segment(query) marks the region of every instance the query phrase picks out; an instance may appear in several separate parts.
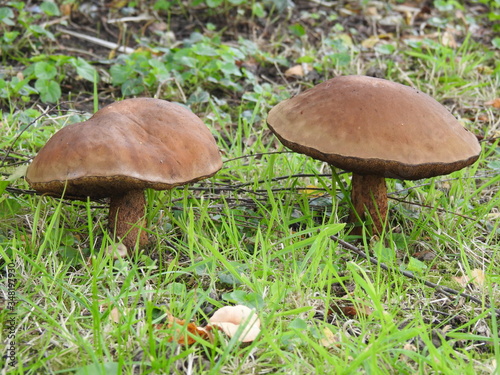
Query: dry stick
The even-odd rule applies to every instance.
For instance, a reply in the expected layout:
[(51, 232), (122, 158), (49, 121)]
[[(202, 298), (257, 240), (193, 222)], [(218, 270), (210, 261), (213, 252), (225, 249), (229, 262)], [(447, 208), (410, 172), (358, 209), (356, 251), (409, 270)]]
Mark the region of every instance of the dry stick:
[(461, 214), (438, 207), (432, 207), (434, 206), (419, 203), (407, 201), (406, 200), (388, 196), (388, 198), (394, 200), (398, 202), (412, 205), (431, 209), (436, 209), (437, 211), (451, 214), (462, 217), (462, 218), (470, 220), (475, 220), (472, 217)]
[[(460, 292), (454, 289), (430, 282), (414, 275), (410, 272), (402, 270), (387, 266), (385, 263), (379, 261), (377, 258), (368, 256), (359, 248), (347, 242), (342, 240), (336, 236), (333, 235), (329, 237), (333, 240), (338, 242), (341, 246), (368, 260), (373, 264), (387, 271), (395, 271), (400, 273), (404, 276), (422, 283), (425, 285), (434, 289), (438, 292), (440, 292), (448, 296), (451, 295), (456, 295), (464, 297), (467, 301), (468, 300), (472, 301), (480, 305), (484, 304), (481, 300), (465, 293)], [(500, 309), (496, 309), (489, 305), (485, 303), (484, 305), (488, 308), (491, 308), (500, 318)]]
[(61, 102), (58, 104), (54, 105), (51, 107), (47, 109), (45, 109), (43, 113), (33, 120), (19, 132), (19, 133), (13, 140), (10, 144), (5, 153), (4, 157), (0, 160), (0, 167), (4, 167), (8, 156), (13, 150), (14, 145), (24, 132), (35, 123), (41, 119), (44, 116), (51, 112), (58, 107), (63, 104), (68, 103), (66, 102)]

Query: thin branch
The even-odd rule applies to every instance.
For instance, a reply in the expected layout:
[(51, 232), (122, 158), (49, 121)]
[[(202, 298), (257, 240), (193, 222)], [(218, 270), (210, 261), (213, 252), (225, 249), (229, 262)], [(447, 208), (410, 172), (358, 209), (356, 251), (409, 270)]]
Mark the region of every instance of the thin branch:
[(5, 161), (6, 161), (8, 156), (13, 150), (14, 145), (24, 132), (30, 127), (44, 116), (51, 112), (53, 109), (57, 107), (57, 105), (54, 105), (54, 106), (46, 110), (22, 129), (19, 133), (13, 140), (10, 144), (8, 149), (5, 151), (5, 155), (3, 157), (0, 161), (0, 167), (4, 167)]
[(246, 158), (255, 157), (259, 157), (267, 155), (280, 154), (295, 153), (292, 151), (276, 151), (274, 152), (256, 153), (257, 154), (242, 155), (242, 156), (229, 159), (225, 160), (224, 163), (225, 163), (241, 159)]
[[(377, 258), (368, 256), (363, 250), (347, 242), (342, 240), (336, 236), (333, 235), (329, 238), (339, 243), (343, 247), (368, 260), (373, 264), (387, 271), (396, 272), (401, 274), (406, 277), (417, 281), (425, 285), (434, 289), (438, 292), (442, 293), (448, 296), (453, 295), (464, 297), (466, 300), (474, 302), (479, 305), (483, 305), (483, 301), (475, 297), (448, 287), (442, 286), (416, 276), (413, 273), (388, 266), (384, 263), (379, 261)], [(485, 306), (492, 309), (499, 318), (500, 316), (500, 309), (494, 309), (491, 305), (484, 303)]]
[(70, 30), (65, 29), (58, 27), (57, 29), (58, 31), (80, 39), (82, 39), (103, 47), (123, 53), (127, 54), (131, 54), (135, 51), (134, 49), (126, 46), (121, 46), (117, 43), (111, 42), (85, 34), (74, 32)]
[(469, 220), (475, 220), (474, 218), (461, 214), (441, 208), (419, 203), (407, 201), (405, 200), (389, 196), (388, 198), (394, 200), (398, 202), (421, 207), (438, 210), (437, 211), (446, 213), (462, 217), (463, 218)]

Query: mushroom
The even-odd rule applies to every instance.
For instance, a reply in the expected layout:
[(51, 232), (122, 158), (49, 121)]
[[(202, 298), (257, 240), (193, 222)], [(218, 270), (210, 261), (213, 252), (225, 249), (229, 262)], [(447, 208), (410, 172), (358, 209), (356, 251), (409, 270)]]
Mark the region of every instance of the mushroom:
[(73, 199), (96, 199), (110, 197), (109, 218), (109, 228), (129, 250), (139, 241), (139, 246), (147, 245), (147, 234), (142, 230), (145, 226), (145, 189), (166, 190), (213, 176), (222, 167), (222, 161), (214, 138), (202, 120), (185, 107), (163, 100), (147, 98), (136, 98), (113, 103), (99, 110), (87, 121), (66, 126), (56, 133), (39, 152), (27, 169), (26, 179), (32, 188), (41, 193)]
[(219, 309), (215, 312), (209, 320), (209, 326), (213, 326), (217, 327), (221, 330), (228, 336), (231, 338), (239, 333), (238, 340), (242, 342), (249, 342), (254, 341), (260, 332), (260, 320), (255, 311), (244, 305), (237, 305), (233, 306), (226, 306)]
[[(370, 215), (377, 234), (382, 233), (388, 210), (385, 178), (414, 180), (447, 174), (470, 165), (478, 159), (481, 149), (476, 136), (464, 128), (447, 109), (427, 94), (413, 88), (387, 80), (363, 76), (341, 76), (326, 81), (294, 97), (281, 102), (270, 110), (267, 120), (269, 127), (284, 145), (293, 150), (326, 162), (332, 166), (353, 172), (351, 194), (352, 209), (347, 221), (356, 222), (365, 218), (365, 211)], [(360, 234), (360, 230), (355, 230), (354, 234)]]

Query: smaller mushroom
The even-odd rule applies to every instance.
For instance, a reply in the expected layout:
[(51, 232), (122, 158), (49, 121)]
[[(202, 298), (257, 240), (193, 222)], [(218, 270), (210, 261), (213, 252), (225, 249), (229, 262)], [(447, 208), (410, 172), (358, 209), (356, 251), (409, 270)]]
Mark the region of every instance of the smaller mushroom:
[[(376, 233), (382, 233), (388, 210), (385, 178), (416, 180), (450, 173), (470, 165), (478, 159), (481, 149), (476, 136), (463, 127), (447, 109), (431, 97), (416, 89), (387, 80), (363, 76), (341, 76), (326, 81), (290, 99), (283, 101), (270, 110), (267, 121), (270, 128), (284, 145), (293, 150), (326, 162), (333, 166), (352, 172), (351, 197), (353, 208), (348, 218), (349, 222), (358, 222), (357, 218), (365, 219), (365, 211), (372, 218)], [(360, 230), (353, 233), (360, 234)]]
[(226, 306), (217, 310), (209, 320), (209, 326), (213, 326), (217, 327), (221, 330), (228, 336), (231, 338), (239, 333), (238, 340), (242, 342), (249, 342), (254, 341), (260, 332), (260, 320), (254, 310), (242, 305), (237, 305), (235, 306)]
[(87, 196), (93, 199), (110, 197), (109, 221), (108, 225), (111, 232), (115, 234), (130, 251), (138, 241), (139, 247), (147, 244), (145, 216), (145, 189), (166, 190), (213, 176), (222, 166), (222, 161), (214, 138), (202, 120), (185, 107), (163, 100), (147, 98), (125, 100), (111, 104), (98, 111), (87, 121), (67, 126), (56, 133), (39, 152), (27, 169), (26, 179), (32, 188), (41, 193), (59, 197), (85, 200)]

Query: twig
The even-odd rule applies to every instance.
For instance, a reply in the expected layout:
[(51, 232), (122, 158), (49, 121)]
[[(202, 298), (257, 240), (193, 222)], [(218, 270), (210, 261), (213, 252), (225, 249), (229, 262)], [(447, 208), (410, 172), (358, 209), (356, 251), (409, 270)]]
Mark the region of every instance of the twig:
[[(359, 248), (347, 242), (342, 240), (336, 236), (333, 235), (329, 237), (335, 241), (336, 241), (343, 247), (368, 260), (373, 264), (387, 271), (397, 272), (408, 278), (415, 280), (448, 296), (451, 295), (455, 295), (463, 297), (467, 300), (474, 302), (479, 305), (483, 305), (483, 301), (475, 297), (448, 287), (443, 286), (431, 282), (416, 276), (413, 273), (388, 266), (384, 263), (379, 261), (377, 258), (368, 256), (366, 253)], [(499, 318), (500, 316), (500, 309), (496, 309), (484, 302), (485, 307), (492, 309)]]
[(98, 38), (83, 34), (74, 32), (72, 31), (61, 28), (56, 29), (61, 32), (80, 39), (86, 40), (100, 46), (113, 50), (127, 54), (132, 54), (135, 50), (132, 48), (124, 46), (121, 46), (113, 42), (111, 42)]
[(398, 202), (407, 204), (431, 209), (435, 209), (440, 212), (448, 213), (454, 215), (459, 216), (465, 219), (470, 220), (475, 220), (472, 217), (461, 214), (441, 208), (419, 203), (407, 201), (402, 199), (389, 196), (387, 197)]
[(254, 154), (244, 155), (237, 157), (225, 160), (224, 163), (225, 163), (241, 159), (245, 158), (256, 157), (260, 157), (266, 155), (280, 154), (293, 153), (293, 151), (276, 151), (272, 152), (258, 153)]
[(4, 156), (0, 161), (0, 167), (4, 167), (5, 162), (7, 159), (8, 155), (12, 152), (14, 145), (23, 133), (30, 127), (40, 119), (44, 116), (51, 112), (52, 110), (58, 106), (59, 105), (55, 105), (48, 109), (47, 109), (40, 115), (32, 121), (25, 127), (20, 131), (20, 132), (13, 140), (10, 144), (6, 151)]

